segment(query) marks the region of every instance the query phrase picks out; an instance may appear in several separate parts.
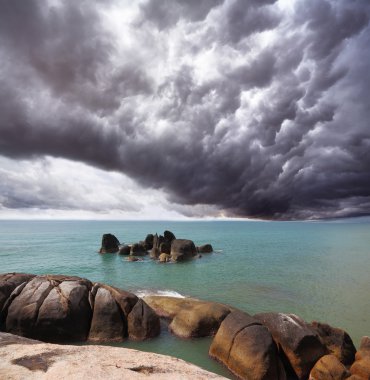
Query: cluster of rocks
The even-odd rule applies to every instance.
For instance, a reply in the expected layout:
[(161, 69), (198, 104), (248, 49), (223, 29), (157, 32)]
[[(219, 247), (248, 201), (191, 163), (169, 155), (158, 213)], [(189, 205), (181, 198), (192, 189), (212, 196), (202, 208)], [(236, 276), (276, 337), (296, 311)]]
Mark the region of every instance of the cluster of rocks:
[(211, 244), (207, 244), (196, 247), (192, 240), (184, 239), (177, 239), (172, 232), (165, 230), (163, 235), (153, 234), (148, 234), (144, 240), (137, 243), (130, 244), (120, 244), (119, 240), (112, 234), (104, 234), (102, 238), (102, 245), (99, 252), (102, 253), (114, 253), (118, 252), (121, 255), (129, 255), (134, 262), (137, 256), (144, 256), (149, 254), (151, 258), (163, 263), (172, 261), (173, 262), (184, 261), (195, 257), (203, 253), (209, 253), (213, 252), (213, 248)]
[(14, 334), (50, 342), (83, 341), (87, 340), (95, 342), (114, 341), (121, 341), (128, 338), (141, 340), (157, 336), (160, 332), (160, 319), (168, 324), (169, 331), (180, 338), (192, 338), (208, 336), (214, 336), (209, 352), (210, 356), (223, 364), (239, 378), (262, 380), (308, 379), (312, 380), (341, 379), (359, 380), (370, 379), (370, 338), (364, 336), (358, 353), (348, 333), (344, 331), (319, 322), (308, 323), (296, 315), (277, 313), (266, 313), (251, 315), (226, 305), (189, 298), (179, 298), (160, 296), (150, 296), (140, 299), (132, 294), (116, 288), (77, 277), (54, 275), (37, 276), (28, 274), (9, 273), (0, 276), (0, 330)]
[(127, 338), (135, 340), (142, 340), (157, 336), (160, 332), (160, 322), (158, 316), (144, 301), (133, 294), (104, 284), (91, 282), (84, 278), (56, 275), (49, 275), (37, 276), (29, 274), (12, 273), (0, 275), (0, 330), (10, 333), (47, 342), (88, 341), (100, 342), (109, 341), (121, 341)]

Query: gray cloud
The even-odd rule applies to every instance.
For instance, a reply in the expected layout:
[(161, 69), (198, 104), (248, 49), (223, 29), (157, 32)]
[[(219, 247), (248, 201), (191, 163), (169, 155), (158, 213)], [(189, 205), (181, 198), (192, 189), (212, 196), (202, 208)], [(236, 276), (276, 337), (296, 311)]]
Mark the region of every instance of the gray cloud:
[[(40, 7), (38, 2), (5, 1), (0, 4), (0, 50), (5, 59), (0, 71), (0, 154), (15, 159), (41, 157), (47, 155), (81, 161), (105, 170), (121, 171), (145, 187), (164, 189), (170, 201), (185, 205), (209, 205), (231, 215), (283, 219), (370, 215), (370, 111), (369, 28), (370, 6), (366, 1), (297, 1), (292, 11), (280, 7), (277, 1), (228, 1), (164, 2), (144, 1), (138, 9), (136, 18), (127, 23), (125, 31), (130, 33), (129, 43), (119, 44), (120, 35), (110, 27), (104, 15), (102, 4), (55, 2), (60, 5)], [(42, 207), (42, 203), (23, 193), (16, 199), (2, 186), (2, 204), (7, 207), (27, 207), (22, 202)], [(49, 207), (55, 188), (38, 199), (45, 199), (44, 207)]]

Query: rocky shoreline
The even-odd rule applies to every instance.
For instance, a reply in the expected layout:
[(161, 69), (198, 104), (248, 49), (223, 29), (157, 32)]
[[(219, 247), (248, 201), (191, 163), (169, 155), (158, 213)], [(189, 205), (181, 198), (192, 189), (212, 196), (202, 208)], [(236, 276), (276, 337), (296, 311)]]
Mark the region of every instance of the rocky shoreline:
[(263, 313), (252, 316), (227, 305), (188, 298), (179, 298), (160, 296), (155, 296), (140, 298), (123, 290), (77, 277), (52, 275), (37, 276), (31, 274), (10, 273), (0, 275), (0, 331), (48, 342), (58, 343), (90, 341), (95, 343), (122, 341), (126, 339), (141, 340), (153, 338), (160, 334), (160, 318), (167, 319), (170, 332), (180, 338), (198, 338), (208, 336), (214, 336), (209, 352), (210, 356), (224, 365), (234, 374), (242, 379), (281, 380), (287, 379), (312, 380), (341, 379), (359, 380), (370, 378), (370, 338), (363, 337), (358, 353), (348, 333), (342, 330), (319, 322), (308, 323), (296, 315), (277, 313)]

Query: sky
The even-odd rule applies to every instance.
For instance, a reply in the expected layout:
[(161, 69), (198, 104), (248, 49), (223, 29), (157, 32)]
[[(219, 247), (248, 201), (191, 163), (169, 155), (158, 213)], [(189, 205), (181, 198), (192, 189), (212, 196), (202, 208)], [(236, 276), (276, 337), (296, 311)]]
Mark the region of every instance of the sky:
[(296, 220), (365, 216), (370, 214), (370, 3), (366, 0), (106, 0), (89, 1), (45, 0), (0, 0), (0, 218), (145, 219), (232, 218)]

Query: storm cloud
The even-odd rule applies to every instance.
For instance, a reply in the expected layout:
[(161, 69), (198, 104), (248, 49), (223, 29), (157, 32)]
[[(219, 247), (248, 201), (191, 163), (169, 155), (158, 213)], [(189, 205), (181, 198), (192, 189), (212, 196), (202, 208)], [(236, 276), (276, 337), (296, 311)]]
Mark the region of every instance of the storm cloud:
[[(27, 160), (33, 165), (48, 156), (82, 162), (100, 170), (123, 173), (133, 179), (144, 189), (158, 189), (164, 192), (175, 210), (187, 215), (193, 209), (233, 216), (279, 219), (307, 219), (370, 215), (370, 3), (362, 0), (262, 1), (180, 1), (100, 2), (51, 0), (41, 3), (37, 1), (4, 0), (0, 4), (0, 154), (12, 160)], [(124, 208), (139, 209), (135, 202), (126, 202), (121, 195), (105, 206), (98, 202), (77, 202), (58, 194), (60, 186), (42, 186), (45, 191), (39, 198), (24, 190), (26, 186), (37, 186), (37, 181), (26, 176), (22, 179), (1, 170), (0, 203), (6, 208), (53, 207), (71, 209), (83, 207), (100, 212), (121, 202)]]

